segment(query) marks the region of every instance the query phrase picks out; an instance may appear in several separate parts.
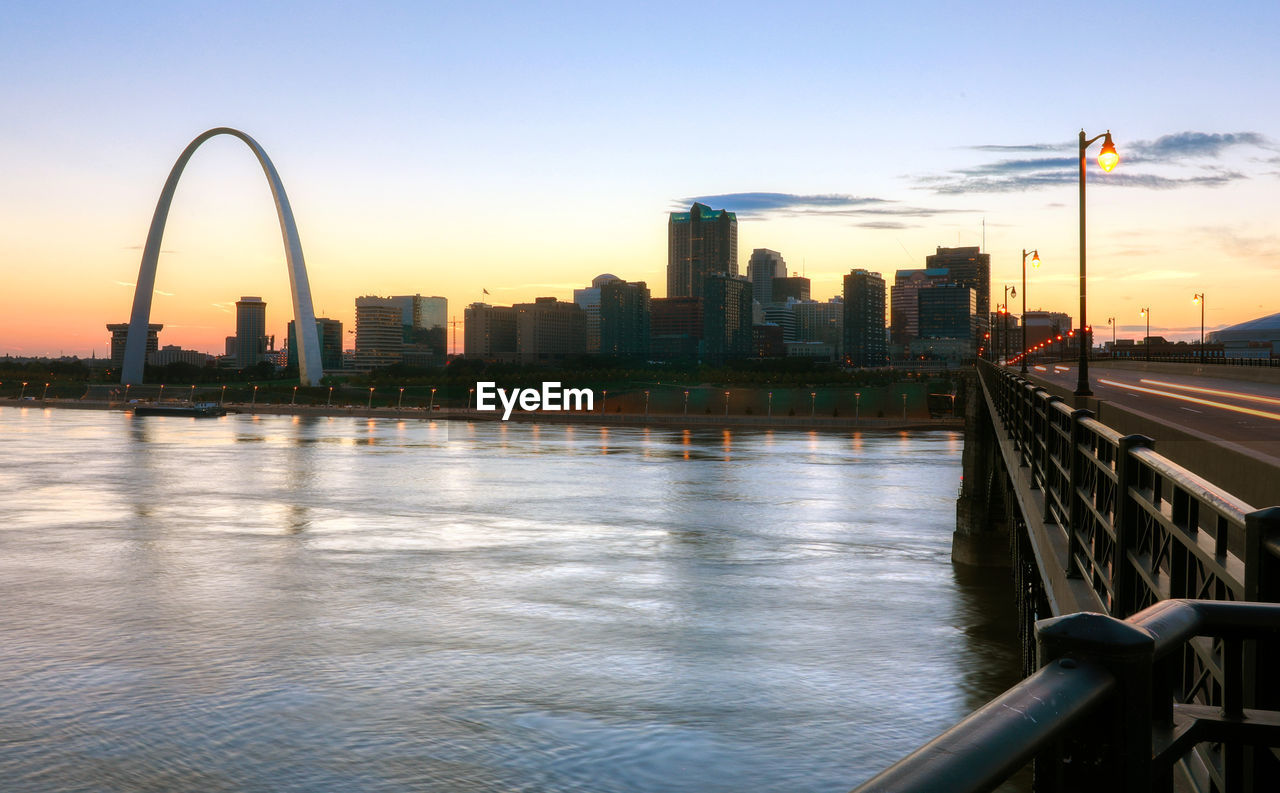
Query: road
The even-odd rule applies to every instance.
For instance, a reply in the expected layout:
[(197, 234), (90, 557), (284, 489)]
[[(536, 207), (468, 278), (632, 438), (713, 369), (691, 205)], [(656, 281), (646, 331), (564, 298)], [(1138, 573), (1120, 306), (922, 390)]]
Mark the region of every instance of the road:
[[(1091, 387), (1097, 400), (1110, 402), (1159, 422), (1222, 441), (1243, 449), (1261, 461), (1280, 468), (1280, 383), (1251, 382), (1221, 377), (1132, 370), (1115, 365), (1090, 367)], [(1077, 368), (1075, 364), (1048, 363), (1032, 367), (1028, 376), (1071, 390), (1077, 385)], [(1280, 481), (1276, 482), (1276, 491), (1280, 494)]]

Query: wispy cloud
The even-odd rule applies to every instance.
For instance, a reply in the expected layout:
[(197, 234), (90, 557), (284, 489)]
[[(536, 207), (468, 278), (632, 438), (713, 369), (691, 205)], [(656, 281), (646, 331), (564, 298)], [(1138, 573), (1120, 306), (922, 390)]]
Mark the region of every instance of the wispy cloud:
[(695, 202), (729, 210), (743, 216), (759, 218), (773, 216), (803, 217), (807, 216), (849, 218), (856, 220), (852, 225), (874, 229), (905, 229), (913, 226), (900, 220), (907, 218), (922, 219), (950, 213), (981, 211), (976, 209), (959, 210), (909, 205), (889, 199), (838, 194), (799, 194), (768, 192), (743, 192), (736, 193), (690, 197), (673, 202), (672, 206), (678, 211), (685, 209)]
[(582, 284), (575, 282), (551, 283), (544, 282), (540, 283), (528, 283), (510, 286), (501, 286), (493, 287), (491, 291), (509, 291), (533, 289), (546, 289), (557, 290), (581, 288)]
[[(1189, 158), (1218, 159), (1230, 148), (1248, 147), (1272, 150), (1275, 144), (1258, 132), (1216, 133), (1185, 131), (1162, 136), (1150, 141), (1137, 141), (1121, 146), (1122, 161), (1128, 169), (1106, 175), (1106, 183), (1115, 186), (1165, 190), (1187, 187), (1216, 187), (1247, 178), (1245, 173), (1214, 164), (1201, 166), (1202, 174), (1187, 176), (1156, 173), (1145, 170), (1147, 166), (1183, 165)], [(1019, 192), (1038, 188), (1077, 183), (1076, 142), (1068, 141), (1060, 144), (1037, 143), (1009, 145), (987, 144), (968, 147), (972, 151), (1002, 153), (1058, 152), (1058, 156), (1025, 157), (1000, 159), (940, 174), (915, 177), (919, 186), (939, 194)]]
[(224, 313), (232, 314), (235, 303), (233, 302), (215, 302), (209, 304), (213, 307)]
[[(120, 286), (133, 289), (136, 288), (136, 283), (114, 280), (113, 283)], [(168, 292), (157, 289), (153, 289), (153, 294), (164, 296), (174, 296), (175, 293)]]

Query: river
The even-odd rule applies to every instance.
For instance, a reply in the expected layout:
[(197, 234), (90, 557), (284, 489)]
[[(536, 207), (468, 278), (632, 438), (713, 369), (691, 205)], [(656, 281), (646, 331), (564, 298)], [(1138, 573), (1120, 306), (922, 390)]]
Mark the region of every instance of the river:
[(846, 791), (930, 738), (1017, 679), (1012, 601), (1005, 575), (961, 576), (948, 561), (963, 439), (959, 433), (873, 434), (696, 430), (237, 415), (216, 419), (132, 416), (117, 412), (4, 407), (0, 409), (0, 777), (5, 791), (690, 791)]

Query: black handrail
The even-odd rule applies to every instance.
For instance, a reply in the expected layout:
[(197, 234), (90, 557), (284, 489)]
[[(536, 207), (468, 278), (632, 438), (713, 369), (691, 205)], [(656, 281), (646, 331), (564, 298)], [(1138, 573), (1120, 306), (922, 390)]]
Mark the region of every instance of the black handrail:
[[(1195, 600), (1165, 600), (1123, 621), (1103, 614), (1079, 613), (1040, 621), (1035, 625), (1043, 668), (912, 754), (857, 788), (855, 793), (979, 793), (993, 789), (1036, 758), (1038, 786), (1053, 789), (1149, 791), (1170, 788), (1173, 764), (1201, 741), (1254, 746), (1280, 746), (1280, 713), (1275, 702), (1266, 703), (1271, 710), (1244, 709), (1241, 704), (1246, 671), (1240, 664), (1239, 643), (1244, 640), (1275, 640), (1280, 637), (1280, 604), (1244, 603)], [(1236, 649), (1223, 655), (1225, 697), (1220, 709), (1175, 702), (1175, 687), (1168, 675), (1168, 661), (1199, 636), (1220, 639)], [(1243, 789), (1244, 768), (1221, 770), (1236, 777), (1229, 783), (1232, 789)], [(1255, 790), (1269, 790), (1267, 780), (1253, 778)]]

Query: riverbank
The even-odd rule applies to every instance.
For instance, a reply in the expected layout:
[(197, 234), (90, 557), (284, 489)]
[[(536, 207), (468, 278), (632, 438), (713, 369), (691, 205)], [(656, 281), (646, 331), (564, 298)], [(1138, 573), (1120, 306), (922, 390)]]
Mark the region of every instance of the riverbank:
[[(919, 417), (885, 418), (814, 416), (773, 416), (718, 414), (675, 415), (614, 412), (517, 412), (510, 416), (511, 422), (608, 426), (651, 426), (671, 428), (739, 428), (814, 431), (877, 431), (892, 432), (964, 429), (961, 417), (934, 418)], [(283, 415), (321, 417), (352, 417), (406, 420), (501, 421), (501, 413), (497, 411), (480, 411), (456, 408), (438, 408), (429, 411), (420, 407), (375, 407), (312, 405), (225, 403), (228, 412), (259, 415)], [(132, 407), (126, 403), (95, 400), (51, 399), (47, 400), (2, 400), (0, 407), (105, 410), (129, 411)]]

